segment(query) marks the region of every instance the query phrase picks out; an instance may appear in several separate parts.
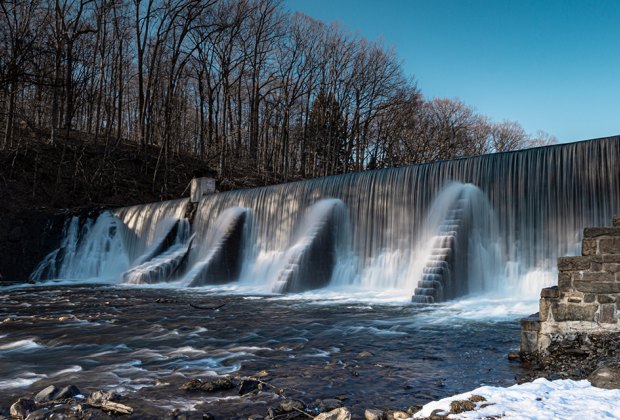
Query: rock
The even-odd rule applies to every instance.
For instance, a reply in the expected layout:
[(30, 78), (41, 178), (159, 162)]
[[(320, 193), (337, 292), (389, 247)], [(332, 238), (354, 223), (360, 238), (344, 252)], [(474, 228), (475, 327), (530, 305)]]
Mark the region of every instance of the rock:
[(264, 417), (260, 415), (254, 414), (255, 415), (250, 415), (248, 418), (248, 420), (263, 420), (264, 418)]
[(108, 401), (117, 402), (122, 398), (117, 394), (111, 391), (95, 391), (88, 396), (87, 403), (88, 404), (95, 407), (100, 407), (104, 402)]
[(55, 396), (58, 390), (56, 386), (54, 385), (49, 385), (49, 386), (40, 391), (35, 395), (34, 399), (35, 403), (39, 404), (51, 401), (55, 399), (56, 398)]
[(365, 415), (365, 420), (385, 420), (385, 416), (383, 411), (375, 409), (366, 409), (365, 412), (364, 417)]
[(200, 379), (193, 379), (185, 383), (179, 388), (180, 390), (191, 391), (196, 391), (201, 390), (203, 383)]
[(417, 405), (410, 406), (407, 410), (407, 412), (411, 415), (412, 415), (422, 410), (423, 409), (423, 405), (421, 404), (415, 404)]
[(318, 420), (351, 420), (351, 414), (349, 410), (345, 407), (341, 407), (331, 411), (320, 414), (313, 419)]
[(30, 413), (26, 418), (26, 420), (62, 420), (67, 419), (88, 418), (83, 415), (80, 405), (64, 404), (55, 404), (55, 405), (39, 409)]
[(391, 411), (387, 413), (387, 420), (398, 420), (407, 419), (411, 417), (408, 413), (401, 411)]
[(120, 403), (109, 401), (105, 401), (99, 406), (102, 410), (111, 412), (116, 415), (131, 415), (134, 410), (130, 407), (126, 405)]
[(338, 408), (344, 407), (343, 406), (343, 402), (337, 399), (324, 399), (322, 400), (317, 400), (316, 403), (316, 409), (317, 407), (319, 413), (322, 413), (332, 411)]
[(358, 357), (370, 357), (374, 356), (374, 354), (368, 351), (363, 351), (358, 354)]
[(463, 412), (471, 411), (475, 410), (476, 406), (477, 405), (473, 402), (469, 400), (460, 400), (458, 401), (452, 401), (450, 404), (450, 412), (455, 414), (459, 414)]
[(203, 381), (199, 379), (194, 379), (184, 384), (180, 388), (181, 390), (192, 391), (199, 391), (213, 392), (232, 389), (234, 385), (230, 377), (215, 377), (213, 378), (208, 378)]
[(252, 379), (243, 379), (240, 383), (238, 387), (238, 394), (242, 396), (248, 394), (257, 390), (261, 391), (263, 386), (260, 381)]
[(303, 411), (305, 409), (305, 405), (302, 401), (296, 400), (285, 400), (280, 403), (280, 408), (285, 412), (299, 411)]
[(53, 413), (47, 408), (41, 408), (30, 413), (25, 419), (26, 420), (43, 420), (50, 416)]
[(87, 400), (87, 404), (93, 407), (99, 408), (102, 410), (110, 412), (116, 415), (129, 415), (133, 413), (133, 408), (117, 402), (121, 398), (120, 395), (110, 391), (96, 391), (91, 393)]
[(437, 410), (433, 410), (430, 415), (429, 420), (445, 420), (449, 414), (445, 412), (446, 411), (439, 409), (435, 409)]
[(597, 369), (588, 376), (588, 381), (594, 386), (599, 388), (610, 389), (616, 389), (620, 388), (620, 367), (614, 366), (605, 366)]
[(205, 380), (203, 386), (200, 388), (205, 391), (212, 392), (223, 390), (226, 390), (234, 388), (234, 385), (230, 377), (217, 377), (216, 378), (212, 378)]
[(62, 399), (71, 398), (81, 394), (80, 390), (74, 385), (68, 385), (61, 389), (54, 397), (54, 399)]
[(508, 353), (508, 357), (507, 355), (509, 361), (516, 361), (520, 359), (520, 355), (517, 353), (512, 351)]
[(36, 405), (33, 399), (21, 397), (10, 407), (10, 416), (19, 419), (23, 419), (28, 416), (29, 412), (35, 411)]

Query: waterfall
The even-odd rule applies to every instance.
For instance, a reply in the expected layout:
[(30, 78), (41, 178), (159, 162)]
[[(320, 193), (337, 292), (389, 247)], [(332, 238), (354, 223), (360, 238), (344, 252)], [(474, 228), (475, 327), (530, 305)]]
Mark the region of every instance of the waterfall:
[(125, 224), (111, 213), (106, 211), (101, 214), (96, 220), (88, 219), (82, 223), (81, 217), (73, 217), (66, 223), (62, 242), (59, 248), (47, 256), (36, 268), (31, 276), (33, 280), (58, 279), (78, 279), (82, 280), (96, 278), (108, 280), (113, 280), (130, 266), (123, 238), (127, 234)]
[[(340, 252), (332, 269), (330, 284), (359, 287), (371, 290), (395, 289), (410, 297), (421, 281), (435, 242), (428, 235), (449, 237), (451, 231), (432, 230), (440, 227), (454, 204), (442, 204), (442, 191), (460, 191), (457, 196), (469, 200), (467, 209), (475, 218), (466, 220), (472, 224), (458, 236), (459, 245), (467, 241), (467, 276), (454, 272), (452, 276), (466, 278), (459, 293), (448, 292), (448, 296), (500, 288), (517, 293), (522, 289), (520, 281), (529, 281), (554, 270), (557, 256), (578, 254), (583, 226), (606, 226), (613, 214), (620, 211), (620, 137), (602, 139), (425, 164), (339, 175), (260, 188), (227, 192), (202, 197), (191, 227), (195, 242), (188, 247), (189, 261), (185, 274), (209, 257), (207, 252), (216, 248), (217, 232), (225, 213), (234, 208), (243, 210), (247, 216), (243, 229), (243, 255), (238, 274), (222, 281), (236, 280), (239, 285), (251, 285), (253, 289), (269, 293), (280, 276), (291, 250), (299, 242), (305, 219), (313, 205), (322, 200), (337, 200), (346, 212), (346, 227), (339, 222), (330, 226), (347, 230), (345, 251)], [(130, 265), (146, 252), (166, 230), (164, 220), (177, 220), (186, 214), (187, 199), (121, 209), (114, 213), (128, 227), (124, 246)], [(553, 276), (544, 276), (543, 281), (549, 281)]]
[(130, 261), (134, 261), (142, 256), (154, 243), (168, 232), (172, 224), (178, 220), (185, 217), (189, 199), (181, 199), (168, 201), (127, 207), (119, 209), (114, 212), (117, 217), (127, 226), (131, 235), (126, 240), (126, 245), (128, 254)]
[(95, 219), (73, 216), (65, 224), (62, 241), (58, 249), (49, 254), (35, 269), (31, 276), (32, 280), (52, 280), (65, 279), (83, 280), (97, 278), (109, 280), (120, 280), (124, 273), (133, 267), (140, 266), (173, 246), (186, 242), (189, 238), (189, 225), (186, 221), (180, 222), (186, 211), (188, 200), (184, 199), (122, 208), (112, 211), (105, 211)]

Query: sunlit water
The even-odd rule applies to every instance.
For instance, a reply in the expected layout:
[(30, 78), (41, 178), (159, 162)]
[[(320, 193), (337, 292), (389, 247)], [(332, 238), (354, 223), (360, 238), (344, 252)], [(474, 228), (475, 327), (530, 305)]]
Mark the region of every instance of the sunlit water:
[[(265, 414), (267, 405), (277, 405), (275, 394), (264, 393), (261, 397), (239, 397), (234, 393), (212, 396), (181, 391), (177, 388), (189, 379), (215, 375), (255, 375), (260, 371), (267, 371), (272, 384), (286, 391), (287, 396), (310, 402), (318, 398), (346, 397), (345, 404), (361, 414), (366, 407), (401, 408), (458, 393), (482, 385), (510, 385), (521, 371), (520, 365), (507, 361), (507, 352), (518, 349), (519, 318), (535, 310), (536, 300), (484, 297), (472, 297), (433, 306), (402, 304), (395, 294), (333, 289), (294, 295), (241, 295), (232, 290), (187, 289), (100, 285), (52, 286), (0, 289), (0, 404), (4, 410), (19, 396), (32, 394), (50, 384), (75, 384), (85, 393), (100, 389), (113, 389), (165, 411), (178, 410), (202, 410), (218, 413), (236, 412)], [(203, 308), (224, 305), (220, 310), (196, 309), (190, 303)]]

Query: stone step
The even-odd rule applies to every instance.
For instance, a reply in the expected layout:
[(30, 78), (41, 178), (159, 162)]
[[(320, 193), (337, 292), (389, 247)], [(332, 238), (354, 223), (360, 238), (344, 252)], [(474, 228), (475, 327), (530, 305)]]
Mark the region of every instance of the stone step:
[(426, 266), (423, 270), (423, 274), (434, 274), (442, 276), (446, 273), (447, 270), (448, 269), (440, 266)]
[(440, 267), (446, 270), (450, 269), (449, 268), (448, 262), (441, 260), (438, 261), (428, 261), (426, 265), (426, 267)]
[(614, 227), (620, 227), (620, 214), (613, 216), (612, 222)]
[(417, 295), (431, 296), (434, 298), (436, 297), (438, 292), (437, 289), (433, 288), (418, 288), (420, 287), (416, 288), (414, 292), (416, 296)]
[(441, 282), (437, 280), (422, 280), (418, 282), (418, 287), (423, 289), (428, 288), (433, 288), (438, 290), (442, 290), (443, 286)]
[(434, 303), (434, 299), (432, 296), (420, 295), (413, 295), (412, 298), (412, 303), (426, 303), (430, 304)]
[(441, 274), (431, 273), (424, 273), (421, 281), (425, 280), (432, 281), (441, 281), (443, 277)]

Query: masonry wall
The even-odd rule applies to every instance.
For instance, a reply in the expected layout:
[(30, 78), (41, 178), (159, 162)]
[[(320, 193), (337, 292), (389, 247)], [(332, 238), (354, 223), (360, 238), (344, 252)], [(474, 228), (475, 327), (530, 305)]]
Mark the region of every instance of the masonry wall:
[(558, 285), (541, 290), (539, 313), (521, 321), (521, 352), (545, 351), (553, 339), (573, 333), (602, 334), (620, 331), (620, 215), (613, 217), (613, 227), (585, 228), (582, 243), (582, 256), (570, 257), (562, 257), (558, 259)]

